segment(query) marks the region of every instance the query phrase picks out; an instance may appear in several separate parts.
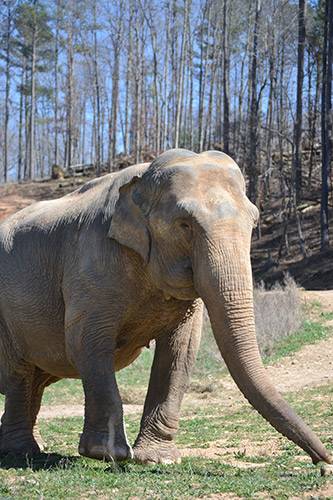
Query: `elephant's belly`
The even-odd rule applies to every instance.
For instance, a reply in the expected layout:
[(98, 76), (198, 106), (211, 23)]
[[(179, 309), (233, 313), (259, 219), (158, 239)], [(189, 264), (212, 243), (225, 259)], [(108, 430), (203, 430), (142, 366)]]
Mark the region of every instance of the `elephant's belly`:
[(21, 359), (38, 367), (45, 372), (60, 378), (79, 378), (78, 370), (68, 358), (67, 353), (64, 330), (62, 324), (55, 325), (50, 322), (45, 321), (45, 323), (39, 322), (34, 329), (30, 328), (25, 331), (21, 330), (17, 338), (20, 337), (20, 341), (18, 351)]
[(57, 360), (47, 360), (37, 360), (33, 363), (37, 366), (43, 371), (50, 374), (60, 378), (72, 378), (79, 379), (80, 377), (77, 369), (65, 359)]
[(61, 378), (80, 378), (77, 368), (68, 360), (64, 344), (56, 345), (55, 342), (50, 350), (44, 344), (44, 349), (35, 350), (30, 350), (30, 355), (25, 359), (29, 362), (38, 367), (45, 372)]

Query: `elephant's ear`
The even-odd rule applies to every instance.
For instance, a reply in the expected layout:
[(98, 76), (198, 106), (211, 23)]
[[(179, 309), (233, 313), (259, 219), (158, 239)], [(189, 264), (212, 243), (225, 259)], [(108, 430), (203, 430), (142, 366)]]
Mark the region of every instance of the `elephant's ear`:
[(142, 178), (135, 177), (131, 182), (121, 187), (119, 191), (119, 198), (116, 204), (109, 231), (108, 236), (121, 244), (134, 250), (141, 255), (145, 263), (149, 261), (150, 245), (150, 234), (144, 217), (140, 208), (137, 203), (139, 195), (136, 189), (138, 184)]

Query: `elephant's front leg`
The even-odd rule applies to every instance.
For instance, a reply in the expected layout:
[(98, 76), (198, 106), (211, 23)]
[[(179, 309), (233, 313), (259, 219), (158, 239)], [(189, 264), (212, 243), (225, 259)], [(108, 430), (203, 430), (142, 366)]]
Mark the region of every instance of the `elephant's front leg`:
[(108, 338), (108, 334), (102, 335), (96, 332), (89, 331), (80, 335), (81, 342), (80, 349), (74, 349), (74, 358), (82, 380), (85, 396), (85, 415), (84, 426), (79, 445), (79, 453), (90, 458), (121, 461), (131, 458), (133, 454), (127, 440), (124, 425), (122, 403), (116, 381), (114, 369), (114, 349), (112, 335)]
[(126, 437), (124, 426), (122, 403), (113, 370), (111, 373), (105, 373), (104, 369), (98, 370), (94, 370), (94, 380), (85, 374), (82, 375), (85, 397), (85, 419), (83, 432), (80, 439), (79, 448), (79, 453), (90, 458), (121, 461), (132, 458), (133, 454)]
[(190, 374), (195, 362), (200, 342), (202, 321), (202, 304), (199, 299), (194, 305), (191, 316), (171, 331), (159, 335), (156, 342), (156, 348), (144, 410), (140, 431), (133, 448), (134, 458), (137, 462), (145, 464), (154, 463), (177, 463), (181, 461), (180, 454), (174, 443), (174, 438), (178, 427), (179, 411), (182, 400), (189, 381)]

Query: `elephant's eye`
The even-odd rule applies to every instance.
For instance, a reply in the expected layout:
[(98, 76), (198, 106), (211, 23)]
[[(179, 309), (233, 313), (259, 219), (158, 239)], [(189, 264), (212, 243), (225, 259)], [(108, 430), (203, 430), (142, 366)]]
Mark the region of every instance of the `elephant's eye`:
[(176, 222), (176, 226), (187, 238), (187, 239), (191, 237), (192, 235), (192, 229), (191, 225), (189, 221), (185, 219), (178, 219)]

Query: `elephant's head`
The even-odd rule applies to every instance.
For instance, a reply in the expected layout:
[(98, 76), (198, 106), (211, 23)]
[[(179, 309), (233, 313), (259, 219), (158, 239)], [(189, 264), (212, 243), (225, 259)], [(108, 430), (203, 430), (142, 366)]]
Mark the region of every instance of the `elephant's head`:
[(236, 163), (227, 155), (214, 151), (205, 152), (198, 155), (186, 150), (170, 150), (154, 160), (142, 178), (135, 179), (121, 189), (109, 236), (124, 245), (133, 249), (142, 256), (152, 281), (168, 297), (189, 300), (200, 296), (207, 307), (216, 341), (232, 376), (247, 399), (277, 430), (300, 446), (311, 456), (314, 463), (321, 461), (330, 462), (329, 454), (318, 438), (275, 390), (267, 376), (260, 357), (255, 334), (250, 256), (250, 244), (252, 229), (258, 219), (258, 210), (246, 197), (244, 180)]

